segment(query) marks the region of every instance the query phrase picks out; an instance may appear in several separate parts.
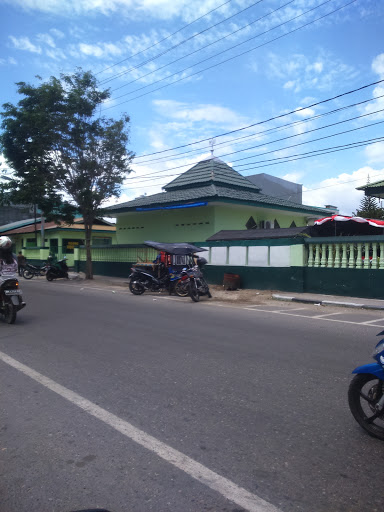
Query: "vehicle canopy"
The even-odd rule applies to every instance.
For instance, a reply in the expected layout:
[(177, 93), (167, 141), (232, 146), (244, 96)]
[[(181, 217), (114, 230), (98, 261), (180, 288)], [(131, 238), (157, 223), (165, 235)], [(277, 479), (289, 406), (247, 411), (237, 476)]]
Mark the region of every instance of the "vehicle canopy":
[(162, 243), (151, 241), (145, 241), (144, 244), (157, 250), (165, 252), (169, 254), (176, 255), (191, 255), (198, 252), (202, 252), (208, 250), (203, 248), (195, 246), (195, 245), (187, 243)]

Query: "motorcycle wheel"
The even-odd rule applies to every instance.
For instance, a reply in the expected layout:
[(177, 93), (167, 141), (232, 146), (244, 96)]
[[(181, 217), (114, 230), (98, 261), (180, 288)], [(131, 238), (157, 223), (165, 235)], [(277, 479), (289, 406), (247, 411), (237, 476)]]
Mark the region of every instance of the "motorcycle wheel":
[(9, 324), (13, 324), (15, 322), (17, 313), (16, 306), (10, 301), (6, 302), (5, 306), (4, 317), (5, 322)]
[(190, 281), (189, 290), (189, 294), (193, 302), (198, 302), (200, 298), (197, 286), (195, 279), (194, 279)]
[(46, 274), (46, 278), (48, 281), (52, 281), (54, 279), (54, 275), (49, 269)]
[(132, 294), (136, 295), (140, 295), (144, 293), (145, 289), (143, 285), (139, 282), (131, 279), (129, 283), (129, 288)]
[(176, 295), (177, 295), (181, 297), (187, 297), (189, 294), (189, 284), (187, 280), (183, 281), (180, 280), (176, 282), (175, 289), (174, 288)]
[(34, 277), (34, 273), (27, 269), (25, 269), (23, 273), (23, 277), (26, 279), (32, 279)]
[(355, 419), (364, 430), (370, 435), (384, 441), (384, 413), (375, 419), (375, 405), (383, 395), (384, 389), (384, 382), (373, 375), (369, 374), (358, 374), (352, 379), (348, 393), (349, 407)]

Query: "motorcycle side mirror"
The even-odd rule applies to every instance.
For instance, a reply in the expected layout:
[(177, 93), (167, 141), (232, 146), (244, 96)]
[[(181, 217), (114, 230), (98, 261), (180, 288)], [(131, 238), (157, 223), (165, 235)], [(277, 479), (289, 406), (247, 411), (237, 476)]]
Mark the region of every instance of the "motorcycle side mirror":
[(379, 336), (384, 335), (384, 330), (382, 331), (375, 336)]

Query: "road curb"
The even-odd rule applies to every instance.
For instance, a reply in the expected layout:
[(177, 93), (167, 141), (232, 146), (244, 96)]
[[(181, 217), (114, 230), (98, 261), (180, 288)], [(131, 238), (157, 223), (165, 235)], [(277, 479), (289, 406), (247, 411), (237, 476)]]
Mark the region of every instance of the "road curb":
[(339, 306), (353, 308), (375, 310), (379, 310), (384, 311), (384, 306), (364, 304), (362, 303), (355, 303), (338, 301), (322, 300), (313, 299), (299, 298), (298, 297), (273, 294), (272, 298), (276, 300), (295, 302), (309, 304), (325, 305), (334, 306)]

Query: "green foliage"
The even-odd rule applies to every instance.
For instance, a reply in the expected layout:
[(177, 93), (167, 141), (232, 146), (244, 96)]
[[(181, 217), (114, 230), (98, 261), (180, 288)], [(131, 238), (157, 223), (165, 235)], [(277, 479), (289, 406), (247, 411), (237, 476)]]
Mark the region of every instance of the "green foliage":
[(361, 217), (365, 218), (378, 219), (384, 219), (384, 209), (380, 207), (378, 202), (376, 198), (369, 196), (364, 196), (361, 201), (359, 207), (356, 211), (352, 213), (352, 215)]
[(86, 228), (86, 240), (89, 247), (92, 225), (95, 218), (102, 210), (102, 205), (107, 199), (119, 195), (123, 181), (130, 169), (133, 153), (127, 150), (129, 139), (129, 118), (126, 114), (118, 121), (98, 115), (100, 106), (110, 95), (109, 90), (99, 91), (93, 73), (77, 69), (72, 75), (61, 74), (59, 78), (53, 77), (37, 86), (21, 82), (17, 83), (18, 93), (24, 97), (15, 105), (8, 103), (3, 105), (0, 145), (6, 160), (14, 171), (14, 179), (8, 192), (12, 201), (27, 204), (37, 204), (45, 216), (52, 219), (59, 217), (67, 221), (72, 220), (75, 210), (82, 214)]

